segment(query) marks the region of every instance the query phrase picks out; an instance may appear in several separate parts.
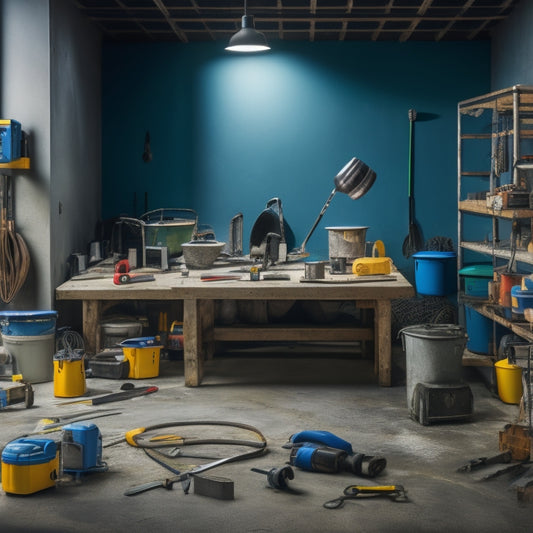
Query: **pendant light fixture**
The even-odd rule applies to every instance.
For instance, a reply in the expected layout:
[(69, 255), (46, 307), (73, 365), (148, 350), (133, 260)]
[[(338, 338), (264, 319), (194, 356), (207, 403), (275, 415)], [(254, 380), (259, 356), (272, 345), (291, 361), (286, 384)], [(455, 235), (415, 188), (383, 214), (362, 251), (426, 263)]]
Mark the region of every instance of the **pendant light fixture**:
[(270, 48), (263, 33), (257, 31), (254, 26), (253, 16), (247, 14), (247, 0), (244, 0), (244, 15), (242, 18), (242, 29), (232, 36), (226, 49), (226, 50), (234, 52), (257, 52), (270, 50)]

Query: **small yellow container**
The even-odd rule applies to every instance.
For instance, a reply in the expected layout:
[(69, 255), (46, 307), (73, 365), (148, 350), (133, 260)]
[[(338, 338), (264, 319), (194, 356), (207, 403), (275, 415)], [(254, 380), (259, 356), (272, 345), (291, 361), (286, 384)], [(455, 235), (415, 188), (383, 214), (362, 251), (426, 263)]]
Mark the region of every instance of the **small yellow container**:
[(8, 444), (2, 452), (2, 464), (1, 468), (2, 488), (6, 493), (24, 495), (31, 494), (54, 486), (59, 472), (59, 451), (55, 442), (49, 439), (42, 439), (20, 438)]
[(354, 260), (352, 266), (352, 272), (356, 275), (376, 275), (391, 274), (391, 259), (387, 257), (362, 257)]
[(82, 396), (87, 391), (85, 377), (84, 359), (58, 359), (54, 358), (54, 397), (75, 397)]
[(150, 337), (141, 337), (143, 338), (129, 339), (124, 341), (119, 345), (122, 347), (125, 358), (129, 363), (129, 369), (128, 378), (135, 379), (139, 379), (155, 377), (159, 376), (160, 352), (162, 346), (154, 344), (156, 338)]
[(516, 365), (509, 364), (508, 359), (503, 359), (495, 363), (496, 377), (499, 398), (504, 402), (510, 404), (519, 404), (522, 396), (522, 368)]

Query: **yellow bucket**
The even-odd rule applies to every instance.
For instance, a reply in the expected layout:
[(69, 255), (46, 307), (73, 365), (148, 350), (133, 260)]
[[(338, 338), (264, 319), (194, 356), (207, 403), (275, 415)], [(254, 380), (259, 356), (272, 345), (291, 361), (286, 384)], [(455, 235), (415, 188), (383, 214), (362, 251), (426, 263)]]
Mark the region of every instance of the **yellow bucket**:
[(159, 376), (160, 352), (161, 346), (152, 346), (148, 347), (136, 348), (123, 347), (123, 352), (125, 357), (129, 363), (129, 369), (128, 378), (133, 379), (139, 379), (155, 377)]
[(516, 365), (509, 364), (508, 359), (503, 359), (495, 363), (496, 376), (498, 392), (499, 397), (503, 402), (511, 404), (519, 404), (522, 396), (522, 368)]
[(76, 397), (84, 395), (86, 391), (85, 371), (84, 364), (84, 358), (79, 359), (54, 359), (54, 397)]

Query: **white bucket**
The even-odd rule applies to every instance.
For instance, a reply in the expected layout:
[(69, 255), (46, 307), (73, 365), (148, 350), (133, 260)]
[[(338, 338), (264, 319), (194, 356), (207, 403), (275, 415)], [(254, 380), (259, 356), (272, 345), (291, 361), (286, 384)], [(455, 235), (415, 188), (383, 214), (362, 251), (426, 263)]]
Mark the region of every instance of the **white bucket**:
[(13, 357), (15, 365), (14, 373), (22, 374), (24, 381), (35, 383), (52, 381), (54, 373), (53, 360), (55, 349), (55, 334), (50, 334), (46, 335), (24, 336), (16, 336), (2, 335), (3, 345)]

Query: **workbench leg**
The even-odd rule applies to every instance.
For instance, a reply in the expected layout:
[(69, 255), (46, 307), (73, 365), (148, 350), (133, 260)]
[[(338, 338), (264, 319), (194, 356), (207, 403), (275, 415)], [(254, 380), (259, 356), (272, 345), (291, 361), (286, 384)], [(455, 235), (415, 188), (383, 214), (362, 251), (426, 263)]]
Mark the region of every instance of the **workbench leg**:
[(200, 304), (201, 327), (202, 335), (202, 352), (206, 361), (213, 358), (215, 351), (214, 333), (215, 317), (215, 304), (214, 300), (202, 300)]
[(204, 359), (212, 357), (214, 346), (213, 334), (214, 324), (214, 301), (210, 300), (203, 300), (185, 299), (184, 304), (183, 329), (184, 341), (184, 369), (185, 385), (189, 387), (199, 386), (203, 377), (204, 363)]
[(97, 300), (83, 300), (82, 305), (83, 333), (86, 353), (95, 354), (100, 350), (100, 331), (99, 324), (101, 316), (101, 301)]
[(377, 366), (379, 382), (380, 386), (391, 386), (391, 304), (390, 300), (377, 300), (375, 303), (374, 324), (375, 350), (375, 370)]

